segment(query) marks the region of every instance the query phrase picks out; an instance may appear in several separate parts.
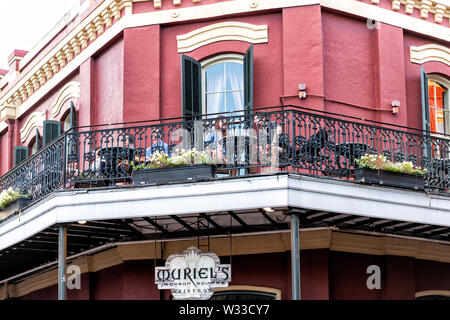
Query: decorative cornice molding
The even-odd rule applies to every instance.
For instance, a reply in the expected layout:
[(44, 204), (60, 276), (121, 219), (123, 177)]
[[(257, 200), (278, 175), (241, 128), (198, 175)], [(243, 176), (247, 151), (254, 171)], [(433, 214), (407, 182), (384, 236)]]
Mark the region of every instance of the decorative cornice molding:
[(20, 138), (22, 143), (24, 143), (27, 139), (32, 130), (33, 129), (37, 127), (42, 127), (43, 123), (46, 119), (46, 112), (44, 111), (42, 112), (35, 112), (31, 114), (24, 125), (20, 130)]
[(0, 109), (0, 120), (15, 119), (16, 117), (16, 111), (15, 107), (11, 101), (9, 99), (5, 105), (1, 108)]
[(35, 66), (31, 70), (27, 75), (13, 86), (0, 100), (0, 120), (4, 119), (2, 110), (8, 107), (12, 107), (17, 108), (37, 91), (48, 81), (65, 67), (68, 62), (69, 62), (103, 33), (107, 25), (111, 25), (117, 21), (122, 17), (121, 12), (123, 8), (126, 15), (131, 13), (132, 0), (107, 0), (98, 7), (58, 44)]
[(55, 101), (51, 107), (53, 119), (57, 117), (61, 111), (64, 102), (71, 98), (79, 98), (80, 96), (80, 83), (77, 81), (70, 81), (60, 90), (55, 100)]
[(267, 25), (256, 25), (234, 21), (224, 22), (212, 24), (195, 30), (185, 34), (177, 36), (178, 53), (189, 52), (202, 46), (219, 41), (232, 40), (245, 41), (251, 43), (264, 43), (268, 42), (268, 29)]
[(450, 48), (443, 46), (435, 44), (428, 44), (420, 46), (410, 46), (410, 58), (411, 62), (419, 64), (423, 64), (423, 63), (432, 61), (439, 62), (443, 63), (450, 66)]
[(450, 3), (445, 0), (390, 0), (392, 3), (392, 10), (399, 11), (402, 4), (405, 8), (405, 12), (409, 15), (413, 13), (414, 9), (420, 10), (420, 17), (424, 19), (428, 18), (428, 14), (430, 13), (434, 15), (434, 19), (436, 23), (442, 23), (444, 17), (449, 18), (450, 20)]
[[(162, 0), (152, 0), (153, 2), (153, 4), (154, 8), (159, 9), (162, 7)], [(172, 2), (174, 6), (178, 6), (181, 5), (182, 0), (172, 0)], [(144, 2), (151, 1), (151, 0), (133, 0), (133, 2)], [(194, 3), (198, 3), (202, 0), (184, 0), (187, 1), (191, 1)]]

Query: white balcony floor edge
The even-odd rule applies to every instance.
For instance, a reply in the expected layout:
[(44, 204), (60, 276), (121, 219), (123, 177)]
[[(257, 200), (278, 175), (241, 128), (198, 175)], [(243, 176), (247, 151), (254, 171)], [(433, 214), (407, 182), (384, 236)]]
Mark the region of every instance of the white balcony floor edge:
[(233, 211), (267, 207), (280, 208), (291, 207), (332, 212), (385, 219), (450, 227), (450, 197), (436, 195), (423, 192), (364, 185), (351, 182), (288, 174), (276, 174), (251, 177), (221, 179), (210, 181), (152, 186), (129, 186), (121, 188), (63, 191), (57, 192), (42, 200), (18, 215), (0, 224), (0, 251), (25, 239), (55, 224), (74, 222), (82, 220), (102, 220), (189, 214), (201, 212), (206, 213), (210, 212)]

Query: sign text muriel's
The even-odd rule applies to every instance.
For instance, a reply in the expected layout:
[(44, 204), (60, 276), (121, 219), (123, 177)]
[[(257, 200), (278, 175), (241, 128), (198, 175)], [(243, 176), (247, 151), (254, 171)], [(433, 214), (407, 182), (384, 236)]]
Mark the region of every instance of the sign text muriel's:
[(210, 298), (214, 292), (214, 288), (221, 287), (227, 287), (231, 279), (231, 265), (227, 264), (221, 264), (218, 256), (213, 253), (203, 253), (195, 247), (190, 247), (181, 254), (176, 254), (172, 255), (168, 258), (164, 267), (157, 267), (155, 270), (155, 281), (159, 289), (171, 289), (175, 299), (200, 299), (202, 300)]

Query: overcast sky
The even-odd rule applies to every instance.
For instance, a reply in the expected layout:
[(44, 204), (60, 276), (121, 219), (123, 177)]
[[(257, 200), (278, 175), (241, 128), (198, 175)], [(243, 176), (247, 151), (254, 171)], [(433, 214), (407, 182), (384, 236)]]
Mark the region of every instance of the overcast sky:
[(4, 69), (8, 69), (8, 64), (7, 60), (10, 53), (15, 49), (31, 50), (39, 41), (43, 37), (54, 27), (57, 23), (79, 0), (0, 0), (0, 68)]

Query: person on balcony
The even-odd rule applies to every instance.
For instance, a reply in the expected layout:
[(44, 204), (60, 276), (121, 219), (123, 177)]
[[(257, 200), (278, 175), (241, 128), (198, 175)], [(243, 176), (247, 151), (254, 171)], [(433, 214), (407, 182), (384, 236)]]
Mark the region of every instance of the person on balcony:
[(226, 142), (225, 140), (227, 135), (226, 124), (226, 119), (222, 116), (220, 116), (215, 119), (213, 130), (209, 130), (205, 138), (205, 142), (204, 144), (206, 152), (215, 160), (218, 165), (226, 165), (227, 160), (226, 157)]

